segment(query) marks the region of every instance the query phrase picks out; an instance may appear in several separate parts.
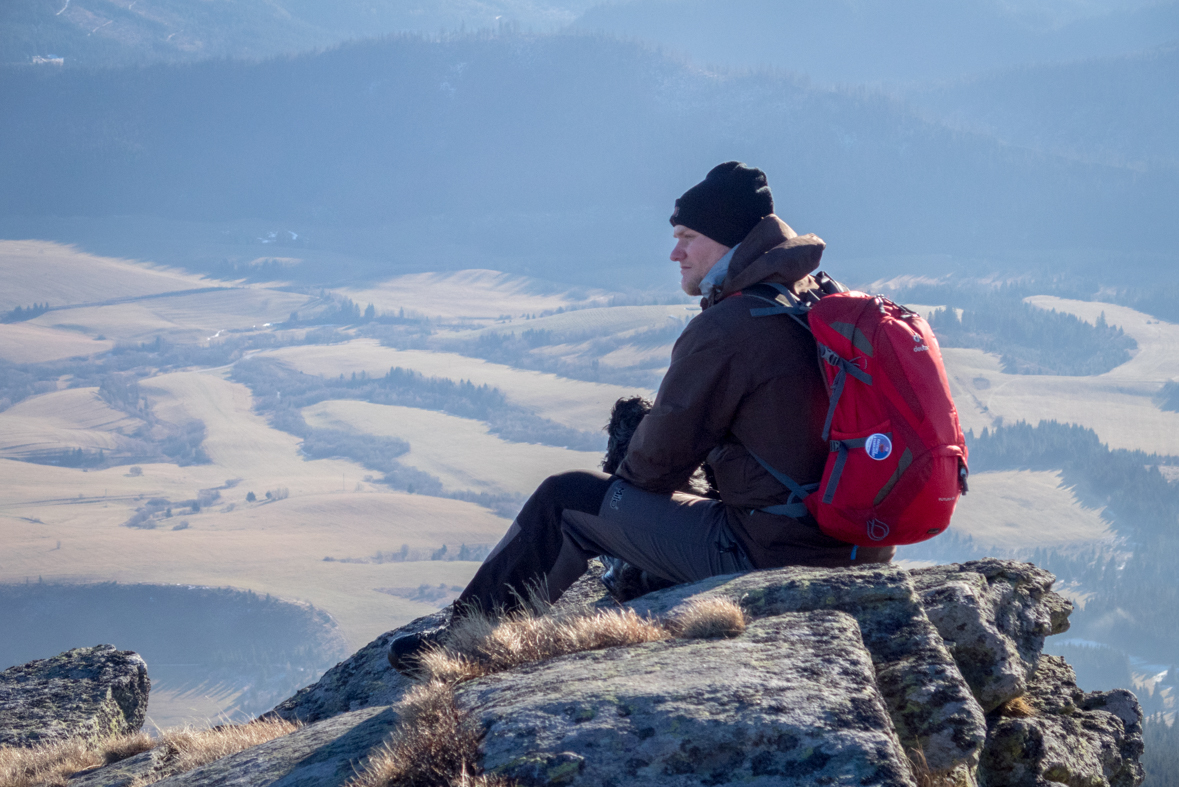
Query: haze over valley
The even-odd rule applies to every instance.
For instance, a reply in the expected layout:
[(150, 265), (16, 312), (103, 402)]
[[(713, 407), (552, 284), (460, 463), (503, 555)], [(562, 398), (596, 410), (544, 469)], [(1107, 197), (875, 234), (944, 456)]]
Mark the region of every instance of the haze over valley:
[(1174, 717), (1179, 643), (1179, 305), (1179, 154), (1173, 132), (1179, 100), (1179, 6), (1174, 3), (790, 3), (645, 0), (619, 2), (229, 3), (15, 0), (0, 17), (0, 436), (0, 626), (17, 633), (0, 647), (0, 669), (102, 639), (143, 653), (157, 682), (149, 714), (159, 726), (261, 713), (376, 636), (453, 600), (537, 483), (555, 471), (599, 467), (612, 402), (656, 390), (676, 339), (700, 306), (678, 290), (667, 219), (674, 199), (718, 162), (736, 158), (766, 169), (782, 219), (828, 241), (822, 267), (844, 283), (890, 296), (927, 316), (938, 333), (971, 454), (971, 485), (946, 536), (899, 551), (906, 567), (1000, 555), (1048, 567), (1077, 607), (1071, 632), (1048, 643), (1075, 665), (1084, 689), (1134, 686), (1147, 714)]

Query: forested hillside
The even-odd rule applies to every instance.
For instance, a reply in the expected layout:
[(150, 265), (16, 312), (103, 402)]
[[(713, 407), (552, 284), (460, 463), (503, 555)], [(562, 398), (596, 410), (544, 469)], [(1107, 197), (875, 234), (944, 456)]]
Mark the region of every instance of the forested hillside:
[(704, 63), (777, 68), (805, 74), (821, 82), (892, 84), (952, 79), (993, 69), (1122, 54), (1172, 42), (1179, 27), (1179, 3), (1014, 3), (995, 0), (796, 0), (633, 0), (599, 4), (579, 18), (575, 27), (654, 42)]
[(257, 58), (330, 46), (350, 39), (407, 31), (435, 34), (445, 31), (492, 29), (516, 26), (552, 29), (566, 24), (591, 4), (588, 0), (442, 0), (408, 3), (397, 0), (333, 0), (329, 4), (310, 0), (150, 0), (6, 0), (0, 6), (0, 64), (31, 63), (34, 57), (59, 56), (66, 68), (142, 64), (165, 61), (186, 62), (211, 58)]
[[(907, 97), (934, 117), (958, 127), (989, 134), (1013, 144), (1086, 160), (1132, 165), (1143, 169), (1161, 166), (1179, 168), (1179, 136), (1173, 132), (1179, 125), (1179, 47), (1172, 45), (1132, 55), (1108, 58), (1089, 58), (1070, 63), (1030, 65), (908, 91)], [(1172, 27), (1172, 36), (1179, 36), (1179, 23)]]
[[(890, 100), (852, 91), (827, 91), (781, 75), (705, 73), (641, 46), (596, 36), (473, 36), (438, 42), (408, 36), (366, 41), (319, 54), (251, 63), (221, 61), (138, 69), (0, 74), (7, 112), (0, 119), (0, 214), (50, 215), (146, 214), (209, 221), (251, 216), (305, 225), (389, 227), (396, 244), (385, 258), (454, 259), (491, 268), (487, 254), (510, 248), (512, 263), (559, 278), (560, 268), (628, 267), (663, 259), (670, 201), (719, 160), (741, 158), (768, 170), (780, 213), (801, 231), (814, 231), (829, 239), (836, 255), (1001, 254), (1002, 250), (1069, 248), (1084, 234), (1090, 248), (1116, 243), (1119, 252), (1173, 248), (1179, 232), (1170, 216), (1179, 176), (1088, 165), (1035, 154), (922, 121)], [(1088, 235), (1094, 226), (1117, 226), (1118, 236)]]

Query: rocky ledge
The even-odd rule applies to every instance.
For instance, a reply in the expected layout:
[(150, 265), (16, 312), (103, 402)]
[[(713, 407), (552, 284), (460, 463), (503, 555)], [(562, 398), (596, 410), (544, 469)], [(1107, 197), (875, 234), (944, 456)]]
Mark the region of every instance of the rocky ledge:
[[(1083, 693), (1064, 660), (1041, 654), (1044, 638), (1067, 629), (1071, 603), (1051, 591), (1053, 576), (1028, 564), (989, 560), (910, 571), (887, 565), (835, 570), (792, 568), (721, 577), (651, 593), (626, 605), (652, 620), (671, 620), (701, 599), (724, 598), (740, 606), (748, 625), (737, 637), (708, 639), (667, 638), (642, 644), (573, 653), (461, 682), (453, 690), (453, 707), (477, 729), (477, 764), (486, 774), (522, 785), (813, 785), (1064, 785), (1134, 787), (1141, 783), (1142, 717), (1136, 698), (1127, 691)], [(271, 712), (306, 724), (301, 730), (157, 784), (278, 785), (341, 785), (366, 765), (376, 742), (414, 723), (414, 684), (388, 668), (383, 650), (397, 633), (438, 624), (437, 614), (385, 634)], [(137, 766), (130, 761), (86, 774), (86, 787), (123, 785)], [(588, 576), (569, 602), (605, 609), (619, 606)]]
[(116, 734), (139, 731), (146, 716), (150, 686), (146, 664), (137, 654), (106, 645), (75, 649), (49, 659), (35, 661), (0, 672), (0, 745), (25, 747), (77, 737)]

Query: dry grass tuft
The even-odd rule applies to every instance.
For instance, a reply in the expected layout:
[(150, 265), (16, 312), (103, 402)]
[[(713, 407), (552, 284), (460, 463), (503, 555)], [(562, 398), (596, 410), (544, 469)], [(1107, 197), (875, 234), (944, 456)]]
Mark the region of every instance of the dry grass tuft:
[(510, 780), (478, 773), (477, 766), (482, 732), (475, 719), (455, 707), (454, 685), (521, 665), (574, 653), (665, 640), (675, 636), (689, 638), (735, 637), (744, 631), (746, 623), (742, 609), (731, 600), (719, 598), (695, 600), (668, 622), (642, 618), (631, 609), (558, 611), (538, 592), (530, 592), (528, 598), (521, 598), (522, 609), (497, 618), (471, 609), (450, 625), (443, 645), (426, 652), (420, 659), (423, 684), (414, 689), (401, 703), (402, 718), (396, 730), (347, 787), (510, 787)]
[(130, 787), (142, 787), (168, 777), (187, 772), (225, 757), (294, 732), (299, 728), (298, 724), (275, 718), (271, 718), (240, 725), (222, 725), (206, 730), (185, 729), (166, 731), (157, 743), (162, 750), (159, 765), (150, 773), (135, 780)]
[(1037, 711), (1035, 709), (1024, 696), (1020, 696), (1007, 701), (998, 707), (996, 711), (1000, 716), (1012, 718), (1025, 718), (1037, 715)]
[(931, 770), (923, 753), (919, 750), (911, 749), (908, 755), (909, 762), (917, 787), (968, 787), (974, 783), (969, 774), (961, 770), (957, 770), (949, 772), (936, 772)]
[(117, 762), (153, 748), (157, 742), (144, 732), (96, 739), (80, 738), (28, 748), (0, 746), (0, 787), (64, 787), (73, 774)]
[(727, 598), (715, 597), (692, 600), (685, 609), (674, 616), (667, 624), (676, 637), (705, 639), (718, 638), (732, 638), (744, 633), (746, 622), (744, 613), (738, 604)]
[(346, 787), (449, 787), (456, 784), (465, 787), (506, 787), (511, 783), (499, 778), (478, 774), (479, 747), (483, 731), (473, 716), (457, 709), (452, 685), (435, 680), (414, 688), (400, 703), (401, 722), (388, 740), (370, 756), (363, 769), (347, 783)]
[(79, 772), (108, 765), (157, 748), (163, 748), (160, 766), (135, 780), (132, 787), (140, 787), (186, 771), (294, 731), (298, 726), (281, 720), (266, 720), (238, 726), (223, 726), (208, 730), (169, 730), (156, 740), (145, 732), (94, 739), (81, 738), (29, 748), (0, 747), (0, 787), (66, 787), (71, 776)]
[(631, 610), (617, 610), (537, 616), (533, 609), (510, 614), (499, 620), (480, 614), (470, 614), (458, 620), (448, 632), (445, 646), (424, 655), (421, 659), (424, 673), (432, 680), (455, 683), (506, 670), (520, 665), (578, 652), (668, 639), (669, 632), (658, 623), (640, 617)]

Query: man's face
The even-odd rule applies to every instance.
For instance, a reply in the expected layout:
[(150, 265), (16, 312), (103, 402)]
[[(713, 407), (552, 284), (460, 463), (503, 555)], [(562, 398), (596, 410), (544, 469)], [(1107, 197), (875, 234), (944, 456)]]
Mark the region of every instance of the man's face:
[(683, 225), (676, 225), (673, 230), (673, 236), (677, 242), (669, 258), (679, 264), (681, 273), (681, 287), (686, 294), (694, 296), (701, 296), (700, 283), (712, 268), (731, 248)]

